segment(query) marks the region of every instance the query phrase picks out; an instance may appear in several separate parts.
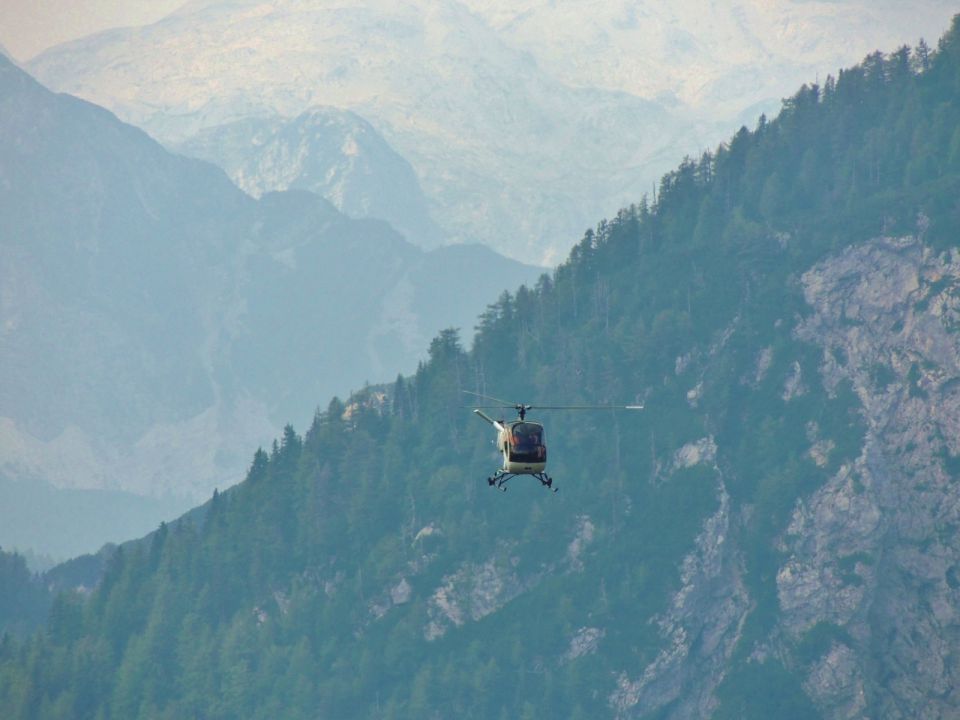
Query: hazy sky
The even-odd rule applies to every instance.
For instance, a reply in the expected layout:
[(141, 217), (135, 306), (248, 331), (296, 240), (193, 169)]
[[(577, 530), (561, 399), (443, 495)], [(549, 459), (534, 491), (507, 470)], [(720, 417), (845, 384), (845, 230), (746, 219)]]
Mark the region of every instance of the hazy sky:
[[(144, 25), (154, 22), (187, 3), (190, 0), (0, 0), (0, 44), (19, 61), (26, 61), (49, 47), (103, 30), (118, 27)], [(503, 14), (512, 15), (540, 4), (535, 1), (500, 2), (496, 0), (463, 0), (465, 5), (472, 8), (504, 5)], [(922, 5), (926, 11), (936, 7), (951, 7), (950, 0), (915, 0), (914, 5)], [(572, 12), (583, 12), (583, 0), (559, 0), (562, 6), (568, 3)], [(900, 0), (873, 0), (868, 6), (911, 5)], [(806, 2), (831, 4), (830, 0), (792, 0), (798, 4)], [(863, 0), (833, 0), (838, 4), (850, 3), (864, 5)], [(676, 6), (697, 5), (697, 3), (677, 0)], [(593, 9), (602, 14), (603, 2)], [(937, 27), (938, 33), (947, 29)], [(911, 37), (903, 42), (917, 40)], [(759, 1), (758, 6), (767, 4)]]
[(0, 42), (17, 60), (25, 61), (48, 47), (113, 27), (144, 25), (156, 21), (175, 9), (185, 4), (186, 0), (0, 0)]

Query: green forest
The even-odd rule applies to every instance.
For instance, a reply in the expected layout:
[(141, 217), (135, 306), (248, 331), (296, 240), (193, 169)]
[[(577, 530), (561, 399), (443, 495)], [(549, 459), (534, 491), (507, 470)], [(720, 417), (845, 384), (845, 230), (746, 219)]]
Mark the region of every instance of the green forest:
[[(754, 659), (752, 649), (776, 621), (779, 536), (795, 503), (860, 453), (864, 431), (857, 396), (847, 387), (830, 394), (817, 381), (822, 350), (796, 338), (793, 330), (806, 311), (798, 275), (829, 253), (880, 235), (920, 235), (939, 252), (955, 245), (960, 220), (960, 20), (933, 49), (925, 45), (870, 55), (859, 65), (795, 92), (779, 112), (664, 176), (654, 197), (643, 198), (585, 233), (563, 264), (535, 285), (504, 294), (480, 315), (474, 333), (450, 328), (436, 336), (416, 373), (324, 403), (302, 435), (289, 425), (271, 448), (254, 452), (247, 477), (191, 514), (113, 552), (95, 590), (47, 596), (16, 555), (0, 555), (0, 707), (10, 720), (70, 718), (608, 718), (621, 673), (636, 677), (664, 648), (656, 621), (680, 583), (681, 562), (724, 497), (739, 515), (748, 589), (754, 603), (719, 696), (715, 718), (817, 717), (797, 673), (828, 643), (832, 628), (816, 627), (782, 658)], [(529, 413), (545, 425), (556, 494), (521, 476), (497, 493), (485, 480), (499, 465), (489, 426), (473, 417), (467, 390), (534, 404), (645, 404), (644, 412)], [(704, 437), (716, 443), (715, 461), (681, 466), (676, 451)], [(820, 466), (808, 454), (811, 421), (833, 445)], [(808, 380), (806, 394), (786, 399), (782, 389), (796, 362)], [(579, 653), (571, 643), (586, 628), (600, 628), (593, 646)], [(772, 347), (772, 366), (761, 380), (753, 381), (757, 355)]]

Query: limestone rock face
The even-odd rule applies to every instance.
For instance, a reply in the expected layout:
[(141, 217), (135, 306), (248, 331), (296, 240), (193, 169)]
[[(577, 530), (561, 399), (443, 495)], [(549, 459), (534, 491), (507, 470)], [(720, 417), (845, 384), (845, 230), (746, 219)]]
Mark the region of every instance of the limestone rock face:
[(749, 609), (750, 600), (744, 584), (738, 549), (728, 540), (731, 529), (730, 498), (722, 482), (717, 487), (719, 508), (707, 519), (692, 551), (683, 559), (680, 587), (671, 600), (668, 610), (656, 620), (665, 647), (637, 678), (632, 678), (625, 672), (618, 677), (616, 688), (609, 701), (617, 717), (641, 717), (672, 703), (670, 718), (707, 718), (716, 707), (715, 690), (723, 678), (726, 663), (739, 639), (743, 621)]
[(536, 582), (537, 578), (523, 579), (516, 571), (510, 558), (501, 553), (480, 564), (465, 564), (444, 578), (429, 599), (428, 608), (429, 621), (424, 631), (424, 636), (428, 641), (443, 637), (451, 627), (458, 627), (469, 621), (477, 621), (499, 609)]
[(823, 348), (821, 378), (828, 391), (847, 381), (859, 397), (867, 430), (861, 455), (796, 508), (784, 541), (788, 556), (777, 577), (781, 613), (780, 628), (787, 637), (798, 638), (818, 625), (839, 627), (841, 637), (812, 666), (804, 688), (828, 718), (886, 717), (951, 717), (958, 713), (960, 670), (955, 661), (959, 596), (955, 574), (960, 558), (960, 503), (950, 462), (960, 451), (960, 339), (955, 332), (960, 320), (960, 256), (956, 251), (937, 255), (916, 238), (880, 239), (850, 249), (810, 269), (802, 278), (805, 297), (814, 312), (796, 330), (798, 336)]
[[(960, 632), (960, 494), (956, 489), (960, 431), (960, 252), (936, 253), (918, 237), (880, 237), (826, 258), (797, 277), (809, 311), (795, 321), (791, 335), (819, 356), (818, 371), (770, 347), (756, 347), (751, 368), (740, 380), (745, 393), (768, 381), (785, 409), (812, 393), (847, 394), (856, 401), (850, 411), (862, 420), (850, 460), (833, 462), (838, 443), (814, 417), (805, 422), (807, 472), (827, 471), (826, 479), (798, 499), (783, 530), (770, 539), (778, 556), (775, 614), (761, 637), (743, 631), (762, 600), (745, 576), (744, 559), (751, 550), (747, 533), (754, 507), (730, 500), (723, 472), (728, 449), (719, 435), (689, 440), (675, 450), (666, 474), (707, 466), (716, 470), (718, 508), (704, 523), (693, 547), (681, 564), (679, 584), (665, 611), (655, 618), (662, 648), (650, 663), (620, 672), (608, 701), (615, 717), (708, 718), (720, 705), (720, 690), (744, 655), (757, 666), (773, 661), (797, 678), (801, 689), (825, 719), (956, 717), (960, 714), (960, 665), (955, 660)], [(713, 350), (697, 358), (695, 350), (677, 361), (678, 374), (714, 356)], [(709, 390), (701, 373), (696, 397)]]

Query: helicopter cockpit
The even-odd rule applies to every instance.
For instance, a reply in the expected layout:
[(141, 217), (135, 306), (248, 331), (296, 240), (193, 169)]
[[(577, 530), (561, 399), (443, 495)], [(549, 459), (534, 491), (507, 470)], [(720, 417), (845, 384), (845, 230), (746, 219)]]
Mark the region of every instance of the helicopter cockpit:
[(509, 458), (511, 462), (546, 463), (546, 447), (544, 443), (544, 429), (541, 424), (529, 422), (517, 422), (510, 427), (509, 444)]

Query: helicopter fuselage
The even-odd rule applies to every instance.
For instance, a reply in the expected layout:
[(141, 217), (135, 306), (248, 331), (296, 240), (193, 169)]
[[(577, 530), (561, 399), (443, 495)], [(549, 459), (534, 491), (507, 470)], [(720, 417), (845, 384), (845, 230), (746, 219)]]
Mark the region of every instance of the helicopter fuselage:
[[(505, 484), (513, 477), (519, 475), (533, 476), (545, 487), (556, 492), (553, 479), (545, 473), (547, 456), (543, 424), (526, 420), (526, 414), (530, 409), (549, 410), (612, 410), (618, 408), (629, 410), (638, 410), (643, 408), (641, 404), (617, 406), (562, 405), (534, 405), (522, 403), (510, 403), (494, 397), (463, 389), (464, 393), (498, 403), (474, 408), (473, 412), (496, 429), (498, 450), (502, 456), (502, 467), (486, 480), (489, 485), (505, 491)], [(515, 409), (520, 417), (513, 421), (496, 420), (485, 413), (484, 409), (504, 409)]]
[(493, 419), (477, 407), (473, 412), (492, 425), (497, 431), (496, 443), (503, 459), (502, 467), (487, 479), (488, 484), (506, 492), (506, 483), (512, 478), (518, 475), (528, 475), (537, 479), (542, 485), (556, 493), (557, 488), (553, 486), (553, 480), (545, 472), (547, 456), (543, 424), (525, 420), (526, 406), (519, 406), (520, 419), (510, 422)]
[(516, 475), (537, 475), (545, 472), (547, 453), (544, 438), (544, 428), (540, 423), (518, 420), (511, 422), (499, 423), (497, 443), (503, 459), (502, 472)]

